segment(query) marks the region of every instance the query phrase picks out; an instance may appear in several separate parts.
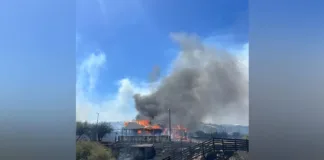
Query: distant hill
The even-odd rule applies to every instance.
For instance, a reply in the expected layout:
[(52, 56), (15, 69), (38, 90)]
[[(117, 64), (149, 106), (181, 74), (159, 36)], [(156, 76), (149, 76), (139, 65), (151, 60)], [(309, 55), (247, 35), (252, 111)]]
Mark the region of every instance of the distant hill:
[[(200, 125), (199, 130), (203, 131), (209, 133), (207, 132), (225, 131), (229, 133), (236, 132), (240, 132), (242, 134), (247, 135), (249, 132), (249, 128), (248, 126), (238, 125), (229, 125), (231, 124), (226, 125), (212, 124), (201, 123), (201, 127)], [(108, 122), (111, 124), (115, 131), (119, 132), (122, 128), (124, 126), (124, 122)]]
[(200, 129), (198, 130), (201, 130), (205, 132), (214, 132), (219, 131), (217, 132), (224, 131), (228, 133), (239, 132), (242, 134), (247, 135), (249, 132), (249, 128), (248, 126), (238, 125), (234, 125), (228, 124), (224, 125), (214, 124), (206, 124), (202, 123)]

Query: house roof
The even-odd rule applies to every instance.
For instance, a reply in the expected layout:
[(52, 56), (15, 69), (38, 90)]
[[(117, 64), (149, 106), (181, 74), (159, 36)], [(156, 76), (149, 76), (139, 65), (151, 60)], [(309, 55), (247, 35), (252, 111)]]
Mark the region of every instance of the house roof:
[(125, 129), (144, 129), (144, 126), (142, 126), (138, 124), (135, 122), (129, 122), (127, 126), (125, 126)]
[(90, 139), (90, 137), (84, 134), (82, 135), (76, 135), (76, 140), (79, 141), (89, 141)]

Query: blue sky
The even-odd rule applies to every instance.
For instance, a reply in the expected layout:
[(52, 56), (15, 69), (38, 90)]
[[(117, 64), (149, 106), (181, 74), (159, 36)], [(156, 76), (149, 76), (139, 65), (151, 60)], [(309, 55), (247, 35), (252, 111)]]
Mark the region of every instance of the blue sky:
[(132, 95), (137, 92), (144, 93), (148, 93), (149, 89), (147, 85), (148, 77), (154, 66), (160, 66), (163, 75), (166, 75), (170, 65), (177, 55), (179, 50), (170, 37), (171, 33), (183, 32), (200, 36), (204, 43), (213, 45), (216, 47), (225, 49), (239, 56), (247, 55), (248, 47), (248, 1), (215, 0), (195, 1), (190, 2), (182, 0), (175, 1), (167, 0), (162, 1), (126, 0), (115, 1), (103, 0), (81, 0), (77, 2), (76, 25), (77, 55), (77, 120), (85, 120), (94, 121), (96, 118), (96, 112), (100, 112), (100, 120), (119, 121), (132, 119), (136, 114), (132, 100)]

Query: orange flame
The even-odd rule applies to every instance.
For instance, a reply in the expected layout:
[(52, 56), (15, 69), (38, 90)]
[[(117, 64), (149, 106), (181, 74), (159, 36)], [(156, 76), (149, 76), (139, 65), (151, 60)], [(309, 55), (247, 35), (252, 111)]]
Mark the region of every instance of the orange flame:
[[(156, 125), (151, 125), (149, 120), (136, 120), (135, 122), (140, 125), (144, 127), (146, 129), (151, 129), (149, 130), (156, 129), (161, 129), (161, 127), (159, 125), (155, 124)], [(124, 126), (127, 126), (129, 123), (130, 122), (124, 122)]]
[(153, 124), (152, 129), (160, 129), (162, 128), (158, 125), (154, 125)]
[(140, 125), (145, 126), (145, 127), (150, 125), (150, 121), (148, 120), (137, 120), (136, 122)]
[[(173, 139), (178, 140), (182, 140), (186, 141), (189, 140), (187, 136), (186, 137), (187, 132), (187, 128), (184, 127), (180, 125), (176, 125), (172, 127), (172, 135)], [(150, 121), (148, 120), (137, 120), (132, 122), (135, 122), (140, 125), (144, 127), (145, 129), (145, 131), (139, 130), (136, 132), (139, 134), (145, 133), (149, 134), (153, 132), (153, 133), (155, 132), (151, 130), (159, 129), (163, 129), (162, 128), (161, 126), (157, 124), (151, 125)], [(164, 128), (163, 133), (161, 133), (165, 135), (168, 134), (168, 128)], [(127, 126), (130, 122), (124, 122), (124, 125)]]
[[(172, 127), (172, 138), (176, 140), (188, 140), (187, 135), (186, 137), (187, 130), (188, 129), (180, 125), (174, 125), (176, 126)], [(168, 128), (165, 128), (163, 132), (163, 134), (168, 134)]]

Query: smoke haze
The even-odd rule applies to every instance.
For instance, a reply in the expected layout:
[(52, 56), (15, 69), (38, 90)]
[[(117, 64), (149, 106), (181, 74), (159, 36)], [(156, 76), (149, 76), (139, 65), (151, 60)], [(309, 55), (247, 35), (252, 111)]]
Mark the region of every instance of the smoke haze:
[[(168, 119), (168, 109), (171, 109), (172, 124), (180, 124), (191, 129), (195, 129), (200, 122), (205, 121), (216, 123), (220, 123), (223, 119), (228, 117), (238, 119), (244, 123), (248, 122), (248, 77), (245, 66), (238, 60), (236, 56), (231, 55), (224, 51), (204, 45), (200, 40), (198, 36), (181, 33), (171, 34), (172, 40), (179, 44), (181, 51), (177, 58), (173, 63), (171, 73), (162, 80), (157, 88), (148, 95), (135, 94), (134, 98), (136, 107), (139, 113), (136, 119), (152, 119), (163, 122), (167, 125)], [(155, 72), (160, 72), (157, 68)], [(153, 77), (157, 77), (156, 73)]]

